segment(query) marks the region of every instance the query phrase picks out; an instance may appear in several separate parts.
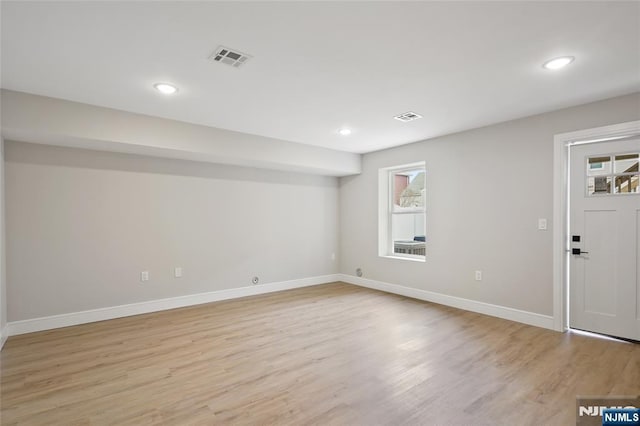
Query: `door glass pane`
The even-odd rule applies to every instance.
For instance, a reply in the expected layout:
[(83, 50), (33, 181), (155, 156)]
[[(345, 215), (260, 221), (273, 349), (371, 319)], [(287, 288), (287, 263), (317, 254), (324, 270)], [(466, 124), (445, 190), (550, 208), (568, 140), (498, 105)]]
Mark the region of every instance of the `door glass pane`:
[(588, 158), (587, 171), (587, 176), (597, 176), (606, 175), (611, 173), (611, 158), (608, 156), (601, 156), (597, 157), (592, 157)]
[(588, 177), (588, 186), (587, 191), (588, 195), (611, 194), (611, 176), (598, 176), (596, 177)]
[(639, 179), (639, 175), (638, 174), (634, 175), (615, 176), (615, 187), (614, 189), (615, 193), (638, 193), (639, 191), (638, 185)]
[(639, 162), (639, 154), (635, 153), (636, 154), (631, 154), (619, 155), (615, 156), (615, 162), (614, 169), (615, 173), (637, 173), (639, 170), (638, 166)]
[(424, 207), (425, 183), (425, 172), (423, 168), (399, 172), (393, 174), (393, 184), (394, 188), (393, 193), (394, 211), (410, 210)]

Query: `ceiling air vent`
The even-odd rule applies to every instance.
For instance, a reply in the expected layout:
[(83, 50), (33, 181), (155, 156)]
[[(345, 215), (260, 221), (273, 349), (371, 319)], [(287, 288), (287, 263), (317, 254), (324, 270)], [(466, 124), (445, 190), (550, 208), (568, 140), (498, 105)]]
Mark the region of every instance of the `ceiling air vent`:
[(215, 51), (209, 58), (210, 61), (223, 63), (229, 65), (233, 67), (238, 68), (248, 61), (252, 56), (243, 53), (236, 50), (227, 48), (223, 46), (219, 46)]
[(414, 112), (410, 112), (412, 111), (395, 116), (394, 119), (404, 122), (408, 122), (416, 120), (422, 118), (422, 116)]

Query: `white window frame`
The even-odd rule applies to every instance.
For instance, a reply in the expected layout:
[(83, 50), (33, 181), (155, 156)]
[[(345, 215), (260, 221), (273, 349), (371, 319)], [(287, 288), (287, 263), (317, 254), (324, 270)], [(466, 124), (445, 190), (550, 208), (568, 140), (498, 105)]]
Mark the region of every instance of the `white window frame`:
[(384, 168), (379, 169), (379, 206), (378, 223), (379, 227), (378, 232), (378, 253), (380, 257), (406, 260), (422, 262), (426, 262), (426, 255), (418, 255), (398, 253), (394, 253), (394, 248), (392, 223), (393, 215), (398, 214), (410, 214), (423, 213), (424, 227), (426, 231), (426, 197), (424, 207), (400, 211), (394, 211), (394, 176), (404, 171), (409, 171), (420, 169), (425, 172), (425, 188), (426, 186), (426, 161), (419, 162)]

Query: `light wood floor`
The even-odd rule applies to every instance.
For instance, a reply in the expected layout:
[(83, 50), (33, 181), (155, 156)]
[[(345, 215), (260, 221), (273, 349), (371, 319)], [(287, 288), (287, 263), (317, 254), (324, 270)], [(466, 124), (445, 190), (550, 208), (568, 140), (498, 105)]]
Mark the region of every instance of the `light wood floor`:
[(1, 425), (150, 424), (190, 425), (195, 424), (466, 424), (474, 425), (575, 424), (575, 395), (640, 394), (640, 345), (560, 333), (339, 283), (319, 286), (12, 337), (1, 353)]

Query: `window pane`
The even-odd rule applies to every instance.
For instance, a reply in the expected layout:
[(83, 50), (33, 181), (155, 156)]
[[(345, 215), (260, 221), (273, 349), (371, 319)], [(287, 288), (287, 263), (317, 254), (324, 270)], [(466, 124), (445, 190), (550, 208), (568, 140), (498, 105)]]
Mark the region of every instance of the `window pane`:
[(587, 176), (597, 176), (609, 174), (611, 173), (611, 158), (608, 156), (604, 157), (591, 157), (588, 159), (587, 170)]
[(616, 155), (615, 158), (614, 169), (615, 173), (637, 173), (639, 170), (638, 166), (639, 162), (639, 155), (637, 154)]
[(425, 183), (425, 174), (424, 169), (417, 169), (394, 173), (393, 176), (393, 195), (394, 211), (398, 211), (407, 210), (424, 207)]
[(407, 214), (392, 214), (392, 234), (394, 253), (407, 254), (418, 254), (425, 255), (425, 213), (409, 213)]
[(600, 176), (596, 177), (588, 177), (588, 186), (587, 190), (588, 195), (611, 194), (611, 177), (607, 176)]
[[(615, 187), (614, 189), (615, 193), (638, 193), (639, 191), (638, 185), (639, 179), (639, 174), (633, 175), (615, 176)], [(637, 162), (636, 165), (637, 168)]]

